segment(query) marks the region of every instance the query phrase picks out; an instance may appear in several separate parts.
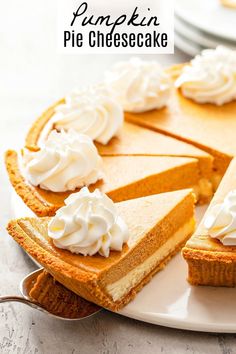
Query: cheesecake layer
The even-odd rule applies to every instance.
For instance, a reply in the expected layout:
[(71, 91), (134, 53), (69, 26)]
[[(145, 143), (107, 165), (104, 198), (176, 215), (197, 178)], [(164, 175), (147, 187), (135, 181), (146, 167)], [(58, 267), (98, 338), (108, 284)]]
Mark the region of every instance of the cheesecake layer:
[(184, 243), (192, 233), (194, 231), (195, 221), (192, 217), (188, 222), (187, 222), (176, 232), (158, 249), (149, 257), (142, 263), (138, 266), (130, 271), (126, 276), (120, 279), (113, 283), (107, 285), (106, 290), (111, 297), (112, 297), (113, 301), (120, 301), (122, 297), (126, 296), (132, 288), (137, 286), (149, 273), (155, 269), (159, 268), (160, 265), (164, 266), (163, 261), (170, 255), (174, 255)]
[(142, 287), (166, 262), (177, 250), (178, 248), (166, 250), (165, 259), (160, 262), (159, 260), (143, 274), (139, 283), (135, 278), (135, 285), (127, 291), (126, 295), (115, 302), (112, 297), (106, 290), (108, 284), (114, 283), (123, 278), (133, 269), (137, 268), (170, 240), (185, 224), (191, 222), (186, 229), (182, 231), (187, 233), (181, 236), (181, 240), (186, 239), (193, 230), (194, 225), (192, 221), (194, 212), (194, 197), (191, 190), (181, 190), (123, 202), (117, 204), (119, 213), (127, 224), (130, 236), (128, 243), (123, 248), (121, 252), (112, 251), (108, 258), (97, 255), (84, 257), (55, 247), (47, 232), (47, 226), (50, 218), (29, 218), (14, 220), (9, 223), (8, 230), (15, 240), (33, 257), (59, 282), (72, 291), (88, 300), (113, 310), (120, 308), (130, 301)]
[(236, 189), (236, 158), (234, 158), (230, 164), (228, 169), (216, 193), (209, 206), (209, 207), (196, 231), (186, 244), (186, 245), (183, 249), (183, 255), (188, 263), (189, 272), (188, 279), (191, 284), (198, 285), (227, 286), (236, 286), (236, 246), (225, 246), (217, 239), (211, 237), (204, 226), (205, 219), (214, 205), (222, 203), (225, 197), (231, 190)]
[[(197, 188), (200, 184), (200, 178), (197, 160), (192, 158), (176, 157), (144, 156), (120, 156), (108, 157), (103, 157), (105, 178), (95, 184), (88, 186), (91, 191), (98, 188), (109, 196), (114, 202), (118, 202), (150, 195), (187, 188)], [(20, 170), (18, 156), (15, 151), (8, 151), (6, 154), (6, 165), (10, 181), (17, 193), (34, 213), (39, 216), (49, 216), (54, 215), (59, 208), (64, 205), (64, 200), (73, 192), (57, 193), (44, 190), (38, 187), (34, 187), (27, 182)], [(209, 196), (199, 195), (199, 199), (206, 200)]]

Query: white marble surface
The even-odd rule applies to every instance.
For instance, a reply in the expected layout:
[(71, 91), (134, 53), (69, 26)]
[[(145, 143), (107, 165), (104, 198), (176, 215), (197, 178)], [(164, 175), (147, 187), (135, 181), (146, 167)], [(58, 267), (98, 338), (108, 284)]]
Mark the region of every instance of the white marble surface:
[[(9, 0), (1, 3), (0, 34), (1, 53), (0, 58), (0, 75), (1, 79), (0, 90), (0, 147), (1, 151), (0, 184), (1, 197), (0, 210), (0, 295), (11, 294), (18, 294), (18, 285), (21, 278), (36, 267), (7, 234), (4, 229), (7, 222), (11, 216), (10, 209), (10, 188), (4, 168), (2, 158), (4, 150), (21, 146), (25, 132), (30, 124), (50, 103), (59, 98), (76, 86), (101, 80), (103, 70), (109, 66), (112, 62), (125, 56), (104, 56), (100, 55), (82, 56), (64, 56), (57, 53), (55, 42), (56, 16), (56, 0), (42, 0), (38, 2), (27, 0), (20, 2), (13, 0)], [(94, 318), (75, 323), (67, 323), (48, 318), (44, 315), (27, 308), (20, 304), (5, 304), (0, 306), (0, 354), (33, 354), (40, 353), (52, 354), (99, 353), (103, 354), (128, 353), (164, 353), (168, 354), (199, 353), (231, 354), (236, 353), (236, 335), (208, 334), (175, 330), (147, 324), (122, 317), (105, 311)], [(164, 65), (189, 59), (182, 53), (176, 51), (175, 55), (156, 57)]]

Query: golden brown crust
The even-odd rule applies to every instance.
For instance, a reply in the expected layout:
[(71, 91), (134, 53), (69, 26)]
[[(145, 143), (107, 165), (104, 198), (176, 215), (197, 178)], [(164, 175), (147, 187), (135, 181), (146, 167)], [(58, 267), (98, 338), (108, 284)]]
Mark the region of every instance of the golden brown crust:
[(184, 247), (182, 251), (183, 256), (188, 264), (188, 281), (193, 285), (223, 286), (230, 287), (236, 286), (236, 253), (228, 252), (214, 252), (205, 250), (201, 250)]
[(92, 313), (96, 312), (101, 308), (96, 305), (92, 303), (87, 301), (63, 286), (63, 285), (59, 283), (47, 272), (44, 269), (39, 275), (36, 280), (33, 286), (30, 290), (30, 297), (42, 306), (51, 313), (58, 316), (71, 319), (76, 318), (80, 318), (91, 315)]
[[(63, 284), (67, 284), (66, 287), (78, 294), (89, 301), (93, 301), (93, 293), (97, 291), (96, 279), (96, 275), (91, 273), (86, 272), (63, 261), (41, 248), (30, 238), (27, 235), (22, 228), (18, 224), (17, 220), (13, 220), (8, 224), (7, 229), (10, 235), (34, 258), (58, 281)], [(77, 287), (75, 290), (73, 286), (68, 286), (74, 283), (76, 280)], [(99, 289), (97, 294), (100, 294)]]
[(8, 150), (5, 155), (5, 162), (8, 174), (10, 181), (16, 192), (22, 199), (25, 203), (36, 215), (41, 217), (44, 216), (49, 216), (54, 215), (59, 206), (52, 204), (47, 203), (40, 195), (34, 187), (29, 184), (27, 184), (23, 176), (21, 175), (18, 163), (17, 153), (12, 150)]
[(42, 132), (42, 131), (47, 123), (48, 123), (52, 116), (55, 111), (55, 107), (59, 105), (60, 104), (62, 104), (66, 101), (63, 99), (61, 99), (47, 109), (34, 123), (31, 127), (27, 134), (25, 141), (25, 147), (29, 149), (30, 150), (35, 151), (39, 150), (38, 143), (38, 141)]

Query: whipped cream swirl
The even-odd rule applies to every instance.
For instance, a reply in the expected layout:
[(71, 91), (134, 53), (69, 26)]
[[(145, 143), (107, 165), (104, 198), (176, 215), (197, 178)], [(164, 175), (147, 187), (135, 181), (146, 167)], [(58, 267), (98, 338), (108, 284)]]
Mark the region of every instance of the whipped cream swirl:
[(216, 204), (212, 209), (210, 213), (206, 218), (204, 222), (204, 226), (208, 231), (211, 237), (219, 239), (223, 245), (236, 246), (236, 190), (232, 190), (232, 191), (228, 193), (224, 200), (222, 204)]
[(93, 142), (88, 136), (71, 131), (65, 132), (63, 131), (60, 133), (54, 130), (50, 134), (42, 147), (39, 151), (35, 152), (24, 150), (23, 162), (25, 175), (28, 181), (35, 186), (39, 186), (43, 189), (49, 190), (55, 192), (61, 192), (73, 190), (79, 187), (92, 184), (103, 178), (102, 165), (102, 161)]
[[(80, 133), (85, 134), (91, 137), (91, 139), (103, 144), (107, 144), (113, 136), (117, 135), (123, 124), (124, 116), (122, 107), (113, 97), (111, 90), (102, 85), (98, 85), (80, 91), (76, 91), (67, 96), (65, 104), (60, 105), (55, 108), (57, 120), (54, 125), (57, 130), (65, 129), (63, 130), (73, 129)], [(55, 121), (55, 116), (51, 118)]]
[(170, 95), (171, 87), (171, 81), (169, 76), (156, 61), (144, 61), (138, 58), (131, 58), (129, 61), (119, 62), (109, 71), (105, 75), (105, 83), (110, 86), (119, 101), (122, 105), (125, 111), (134, 112), (142, 112), (154, 109), (159, 109), (166, 105)]
[(123, 244), (128, 241), (129, 235), (127, 226), (123, 220), (118, 214), (116, 206), (111, 199), (97, 189), (92, 194), (85, 186), (80, 192), (71, 194), (65, 201), (65, 206), (59, 209), (49, 223), (48, 228), (48, 234), (52, 239), (56, 247), (68, 250), (73, 253), (92, 256), (97, 253), (105, 257), (109, 257), (110, 250), (121, 251)]
[(176, 82), (176, 87), (181, 88), (183, 95), (199, 103), (211, 103), (217, 105), (222, 105), (236, 99), (236, 51), (219, 45), (216, 49), (211, 49), (203, 50), (201, 54), (196, 56), (191, 62), (190, 65), (185, 66), (181, 74)]

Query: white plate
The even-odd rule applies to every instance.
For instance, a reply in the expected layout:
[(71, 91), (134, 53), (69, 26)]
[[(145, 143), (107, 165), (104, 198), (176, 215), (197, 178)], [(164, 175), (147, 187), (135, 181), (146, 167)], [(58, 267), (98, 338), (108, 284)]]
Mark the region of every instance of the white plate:
[(220, 4), (220, 0), (175, 0), (175, 12), (178, 16), (191, 25), (196, 27), (215, 36), (224, 38), (228, 40), (236, 41), (236, 32), (235, 28), (236, 24), (236, 10), (224, 7)]
[(193, 57), (200, 53), (200, 52), (205, 48), (191, 41), (180, 34), (176, 32), (175, 33), (175, 39), (174, 37), (175, 42), (175, 46), (187, 54)]
[(229, 47), (233, 49), (236, 49), (236, 43), (230, 41), (226, 41), (221, 38), (212, 36), (187, 23), (181, 19), (176, 16), (175, 17), (175, 31), (180, 35), (186, 38), (195, 43), (207, 48), (214, 48), (218, 46), (219, 45), (223, 45)]
[[(187, 266), (180, 254), (172, 259), (163, 270), (158, 273), (143, 289), (132, 302), (119, 312), (119, 314), (142, 321), (164, 326), (182, 329), (213, 332), (236, 333), (236, 289), (224, 288), (202, 287), (192, 287), (186, 282), (187, 270)], [(14, 217), (19, 217), (32, 215), (32, 213), (23, 203), (18, 196), (14, 194), (12, 200), (12, 205)], [(196, 214), (199, 222), (207, 207), (197, 207)]]

